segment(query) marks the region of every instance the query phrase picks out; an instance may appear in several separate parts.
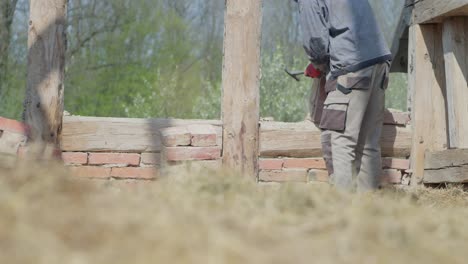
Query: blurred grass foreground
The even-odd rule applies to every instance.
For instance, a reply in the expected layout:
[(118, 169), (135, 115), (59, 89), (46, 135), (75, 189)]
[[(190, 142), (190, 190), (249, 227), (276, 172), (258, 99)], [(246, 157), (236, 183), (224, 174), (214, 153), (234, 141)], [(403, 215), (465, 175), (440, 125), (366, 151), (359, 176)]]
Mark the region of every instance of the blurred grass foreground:
[(135, 182), (86, 180), (68, 177), (65, 169), (58, 167), (54, 169), (25, 165), (16, 169), (0, 170), (0, 263), (32, 263), (36, 264), (127, 263), (269, 263), (465, 263), (468, 256), (468, 194), (458, 188), (436, 189), (386, 190), (364, 195), (338, 193), (326, 185), (301, 184), (273, 185), (258, 185), (246, 179), (219, 172), (203, 173), (179, 173), (154, 182)]

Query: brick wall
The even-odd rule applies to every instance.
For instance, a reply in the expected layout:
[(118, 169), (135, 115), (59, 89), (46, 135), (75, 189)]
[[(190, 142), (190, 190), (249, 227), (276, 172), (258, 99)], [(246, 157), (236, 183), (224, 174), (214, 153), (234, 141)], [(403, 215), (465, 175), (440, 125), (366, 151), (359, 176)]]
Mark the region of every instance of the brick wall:
[[(313, 158), (261, 158), (259, 162), (260, 169), (259, 176), (259, 181), (266, 182), (328, 182), (329, 178), (323, 159), (319, 157)], [(409, 184), (409, 174), (410, 164), (408, 159), (390, 158), (383, 158), (382, 183), (383, 185), (392, 184)]]
[[(166, 120), (101, 118), (66, 116), (64, 120), (61, 157), (64, 163), (76, 177), (127, 180), (155, 180), (168, 169), (195, 163), (200, 168), (221, 169), (221, 138), (222, 130), (219, 121), (199, 120)], [(320, 143), (315, 141), (319, 140), (320, 132), (311, 123), (291, 123), (267, 122), (262, 124), (260, 140), (259, 182), (328, 182), (328, 175), (320, 151)], [(405, 155), (409, 154), (410, 138), (406, 129), (409, 122), (408, 113), (393, 113), (385, 115), (387, 136), (383, 136), (383, 143), (386, 148), (383, 159), (382, 184), (409, 184), (409, 161)], [(0, 117), (0, 154), (13, 160), (17, 154), (23, 155), (27, 151), (23, 146), (27, 138), (28, 128), (20, 122)]]
[(212, 125), (201, 124), (203, 125), (190, 125), (171, 127), (161, 129), (158, 136), (161, 137), (162, 147), (160, 152), (143, 152), (133, 153), (111, 152), (62, 152), (62, 158), (65, 164), (70, 167), (73, 174), (80, 177), (107, 179), (135, 179), (150, 180), (157, 179), (163, 168), (175, 167), (185, 162), (189, 162), (209, 168), (219, 168), (221, 164), (221, 147), (217, 139), (217, 133)]

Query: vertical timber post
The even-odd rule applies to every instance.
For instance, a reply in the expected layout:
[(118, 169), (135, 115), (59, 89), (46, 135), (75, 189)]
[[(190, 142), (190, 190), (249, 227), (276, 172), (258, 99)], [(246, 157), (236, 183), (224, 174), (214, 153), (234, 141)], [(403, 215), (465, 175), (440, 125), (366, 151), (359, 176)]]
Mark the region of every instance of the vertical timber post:
[(446, 94), (445, 85), (445, 70), (443, 57), (442, 38), (442, 26), (435, 24), (429, 24), (425, 25), (415, 24), (410, 26), (409, 33), (409, 67), (408, 72), (409, 80), (409, 90), (412, 94), (412, 119), (413, 133), (411, 157), (411, 166), (413, 173), (411, 180), (412, 185), (421, 184), (423, 181), (426, 151), (437, 151), (446, 149), (448, 143), (446, 117), (446, 107), (445, 98)]
[(45, 143), (44, 146), (58, 147), (59, 143), (62, 126), (62, 120), (64, 105), (64, 75), (66, 43), (66, 20), (67, 0), (30, 0), (30, 14), (28, 36), (28, 55), (27, 78), (27, 87), (25, 103), (24, 118), (26, 122), (30, 127), (30, 138), (35, 143)]
[(468, 17), (452, 17), (444, 21), (443, 26), (443, 43), (446, 74), (448, 116), (449, 138), (450, 148), (457, 148), (468, 149), (468, 100), (468, 35)]
[(262, 7), (262, 0), (226, 0), (225, 21), (224, 52), (222, 78), (223, 93), (222, 98), (223, 142), (223, 165), (239, 173), (256, 179), (258, 172), (259, 128), (259, 90), (261, 73), (260, 68), (260, 54)]

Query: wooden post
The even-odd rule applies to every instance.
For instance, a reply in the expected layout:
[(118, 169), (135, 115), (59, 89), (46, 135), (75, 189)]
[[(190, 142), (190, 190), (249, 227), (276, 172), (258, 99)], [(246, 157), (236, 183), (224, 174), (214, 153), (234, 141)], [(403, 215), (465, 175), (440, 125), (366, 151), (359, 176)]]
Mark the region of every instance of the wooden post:
[(225, 21), (224, 54), (222, 78), (223, 91), (222, 102), (223, 137), (223, 164), (227, 167), (248, 176), (257, 178), (258, 170), (259, 128), (259, 101), (260, 67), (261, 16), (262, 0), (226, 0)]
[(62, 120), (64, 105), (64, 74), (66, 43), (66, 31), (65, 33), (67, 0), (30, 0), (30, 14), (28, 40), (27, 90), (26, 94), (24, 118), (27, 124), (31, 127), (30, 135), (32, 142), (43, 142), (58, 147), (62, 125)]
[(418, 184), (422, 182), (424, 174), (425, 154), (427, 150), (432, 151), (443, 150), (447, 148), (447, 134), (445, 96), (445, 75), (442, 46), (442, 31), (440, 25), (423, 25), (415, 24), (410, 27), (409, 34), (409, 91), (413, 93), (412, 110), (413, 139), (411, 157), (411, 166), (413, 171), (413, 175), (411, 180), (412, 184)]
[(445, 20), (443, 28), (443, 43), (446, 75), (448, 115), (449, 133), (450, 148), (468, 148), (468, 83), (468, 31), (468, 17), (455, 17)]

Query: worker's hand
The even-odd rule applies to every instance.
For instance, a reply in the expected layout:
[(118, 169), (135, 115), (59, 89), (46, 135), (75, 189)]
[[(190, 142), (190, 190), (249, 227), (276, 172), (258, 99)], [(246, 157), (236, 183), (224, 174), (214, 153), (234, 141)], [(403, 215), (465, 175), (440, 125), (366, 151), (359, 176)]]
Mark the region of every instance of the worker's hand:
[(312, 78), (320, 78), (322, 74), (319, 70), (314, 67), (313, 64), (309, 64), (304, 73), (305, 76)]

